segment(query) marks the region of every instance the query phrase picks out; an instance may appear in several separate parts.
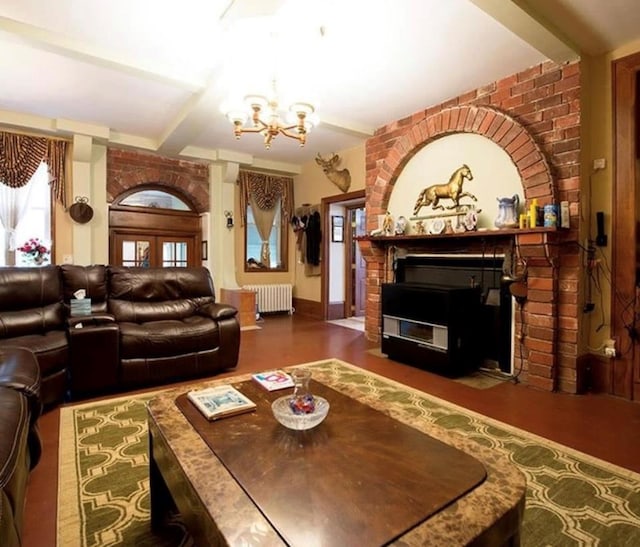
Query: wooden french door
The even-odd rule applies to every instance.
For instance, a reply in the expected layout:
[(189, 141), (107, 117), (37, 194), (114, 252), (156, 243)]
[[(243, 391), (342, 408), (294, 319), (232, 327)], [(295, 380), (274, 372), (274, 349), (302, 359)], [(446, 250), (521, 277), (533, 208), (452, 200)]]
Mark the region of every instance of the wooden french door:
[(111, 263), (115, 265), (130, 267), (184, 267), (196, 265), (196, 236), (180, 236), (176, 237), (132, 232), (128, 233), (123, 233), (116, 231), (113, 237), (113, 245), (111, 250), (113, 255)]
[(201, 234), (200, 219), (198, 213), (187, 211), (177, 211), (162, 209), (149, 209), (114, 205), (110, 209), (110, 241), (109, 256), (111, 264), (132, 267), (191, 267), (200, 266), (202, 261)]

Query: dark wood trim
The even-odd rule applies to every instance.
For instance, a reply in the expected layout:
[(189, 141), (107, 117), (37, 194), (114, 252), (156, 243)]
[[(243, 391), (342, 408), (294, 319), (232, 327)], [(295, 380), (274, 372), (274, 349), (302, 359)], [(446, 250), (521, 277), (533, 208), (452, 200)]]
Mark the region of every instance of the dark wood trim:
[[(588, 353), (579, 358), (578, 363), (578, 376), (583, 378), (581, 389), (577, 393), (583, 393), (587, 392), (596, 393), (603, 393), (607, 394), (611, 393), (612, 388), (613, 368), (613, 359), (600, 355)], [(583, 374), (579, 374), (582, 369)]]
[[(150, 240), (152, 253), (160, 253), (158, 243), (162, 241), (178, 240), (188, 242), (188, 264), (193, 267), (201, 264), (202, 260), (201, 235), (201, 224), (200, 215), (194, 211), (183, 211), (155, 208), (112, 205), (109, 209), (109, 263), (114, 264), (120, 263), (121, 257), (121, 250), (117, 243), (121, 237), (130, 236)], [(152, 264), (158, 266), (162, 263), (160, 254), (155, 254), (152, 258)]]
[(295, 310), (295, 314), (319, 320), (324, 320), (323, 313), (321, 302), (314, 301), (293, 297), (293, 306)]
[(637, 242), (637, 230), (638, 214), (636, 210), (638, 197), (636, 165), (636, 85), (636, 75), (640, 68), (640, 54), (635, 54), (613, 62), (612, 74), (614, 159), (613, 165), (612, 198), (613, 205), (612, 216), (615, 220), (612, 224), (612, 283), (611, 314), (612, 336), (617, 342), (617, 346), (631, 349), (622, 352), (612, 363), (612, 378), (611, 393), (631, 400), (634, 395), (634, 367), (638, 369), (636, 344), (629, 336), (630, 329), (636, 329), (634, 320), (636, 313), (633, 303), (635, 297)]

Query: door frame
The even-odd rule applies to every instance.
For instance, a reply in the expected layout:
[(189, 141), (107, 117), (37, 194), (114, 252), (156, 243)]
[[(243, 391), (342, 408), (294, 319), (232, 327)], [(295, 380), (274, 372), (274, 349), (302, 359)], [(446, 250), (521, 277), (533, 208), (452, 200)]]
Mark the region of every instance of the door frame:
[[(638, 340), (630, 335), (638, 330), (635, 319), (638, 312), (636, 281), (638, 242), (637, 225), (640, 220), (636, 203), (639, 197), (638, 176), (636, 164), (640, 155), (640, 106), (636, 103), (640, 92), (637, 81), (640, 70), (640, 52), (617, 60), (612, 63), (613, 127), (613, 145), (614, 156), (612, 190), (612, 237), (612, 257), (611, 331), (620, 353), (611, 363), (611, 394), (634, 400), (640, 399), (640, 369)], [(636, 304), (631, 307), (633, 320), (629, 320), (629, 303)], [(629, 253), (630, 246), (635, 252)]]
[[(321, 281), (321, 299), (322, 319), (326, 321), (329, 317), (329, 280), (330, 262), (331, 258), (330, 253), (330, 236), (331, 230), (330, 205), (334, 204), (347, 206), (358, 203), (361, 205), (366, 205), (365, 196), (366, 198), (365, 189), (332, 196), (325, 197), (321, 199), (322, 232), (323, 236), (322, 240)], [(350, 247), (351, 244), (352, 234), (350, 230), (345, 230), (345, 246)], [(345, 307), (346, 305), (346, 293), (345, 295)]]
[(356, 203), (345, 206), (345, 241), (347, 241), (345, 252), (345, 294), (344, 313), (346, 318), (355, 316), (351, 309), (351, 303), (354, 299), (354, 294), (355, 288), (352, 279), (352, 266), (355, 260), (353, 249), (354, 249), (353, 243), (354, 233), (353, 226), (351, 222), (351, 215), (356, 209), (365, 208), (365, 202), (360, 203)]
[(149, 237), (174, 238), (193, 238), (193, 249), (189, 249), (189, 267), (199, 266), (202, 261), (202, 247), (201, 222), (199, 213), (188, 211), (179, 211), (168, 209), (152, 208), (116, 205), (112, 205), (109, 209), (109, 259), (112, 264), (116, 256), (116, 236), (121, 235), (129, 235), (136, 234)]

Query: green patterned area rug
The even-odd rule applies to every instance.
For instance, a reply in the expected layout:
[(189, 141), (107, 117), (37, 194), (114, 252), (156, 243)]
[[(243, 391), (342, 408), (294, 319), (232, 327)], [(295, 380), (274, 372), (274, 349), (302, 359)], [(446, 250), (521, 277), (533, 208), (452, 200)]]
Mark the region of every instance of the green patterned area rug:
[[(528, 487), (521, 541), (524, 546), (580, 546), (585, 545), (640, 546), (640, 475), (570, 449), (337, 360), (328, 360), (309, 364), (316, 379), (389, 414), (406, 423), (425, 422), (466, 436), (503, 454), (526, 475)], [(149, 493), (146, 418), (145, 403), (153, 394), (146, 394), (66, 407), (61, 410), (58, 510), (58, 545), (68, 547), (125, 545), (150, 546), (189, 545), (190, 541), (177, 517), (161, 538), (151, 534), (149, 523)]]

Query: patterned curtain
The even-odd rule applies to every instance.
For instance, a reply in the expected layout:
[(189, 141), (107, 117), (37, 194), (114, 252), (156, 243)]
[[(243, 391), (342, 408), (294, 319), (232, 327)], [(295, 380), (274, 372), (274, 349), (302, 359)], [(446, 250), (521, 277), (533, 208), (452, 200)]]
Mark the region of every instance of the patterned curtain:
[(294, 198), (293, 193), (293, 179), (289, 177), (277, 176), (247, 171), (240, 171), (239, 176), (239, 181), (241, 189), (240, 196), (240, 201), (242, 221), (243, 227), (246, 223), (246, 213), (247, 205), (251, 202), (255, 204), (258, 208), (264, 211), (272, 210), (280, 199), (283, 219), (287, 224), (291, 218)]
[(20, 188), (24, 186), (30, 181), (38, 167), (43, 161), (47, 163), (50, 177), (50, 183), (53, 189), (56, 200), (66, 207), (65, 176), (65, 161), (67, 146), (67, 142), (39, 137), (35, 137), (11, 133), (0, 132), (0, 183), (13, 188)]

